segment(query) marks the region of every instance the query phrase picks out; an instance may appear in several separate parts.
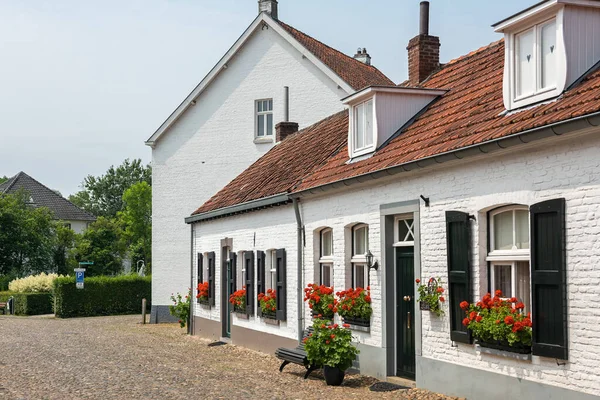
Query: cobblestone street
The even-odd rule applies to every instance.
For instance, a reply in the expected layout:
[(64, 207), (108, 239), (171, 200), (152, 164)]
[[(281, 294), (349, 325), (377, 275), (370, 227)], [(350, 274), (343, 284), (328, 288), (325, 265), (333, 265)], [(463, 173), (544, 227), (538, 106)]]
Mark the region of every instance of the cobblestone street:
[(291, 365), (282, 373), (278, 373), (279, 361), (274, 357), (229, 345), (208, 347), (208, 341), (185, 335), (184, 330), (175, 325), (140, 325), (141, 316), (103, 317), (60, 320), (48, 317), (0, 317), (0, 336), (3, 340), (0, 355), (0, 399), (187, 399), (208, 398), (212, 399), (269, 398), (301, 399), (324, 398), (330, 399), (375, 398), (426, 399), (447, 399), (421, 390), (398, 391), (385, 393), (370, 392), (368, 387), (376, 381), (370, 378), (353, 375), (347, 377), (342, 387), (327, 387), (320, 373), (307, 380), (302, 379), (303, 368)]

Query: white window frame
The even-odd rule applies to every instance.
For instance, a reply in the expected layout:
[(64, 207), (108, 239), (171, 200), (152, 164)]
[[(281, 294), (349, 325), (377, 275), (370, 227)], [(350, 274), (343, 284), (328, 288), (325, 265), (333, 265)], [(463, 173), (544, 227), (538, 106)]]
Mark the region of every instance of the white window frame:
[[(512, 47), (512, 60), (510, 61), (511, 69), (511, 83), (512, 97), (511, 102), (514, 107), (521, 107), (546, 98), (549, 96), (541, 96), (544, 98), (536, 99), (536, 97), (556, 91), (559, 84), (560, 77), (559, 58), (562, 54), (558, 51), (559, 43), (559, 35), (558, 18), (554, 16), (511, 35)], [(534, 69), (534, 88), (533, 92), (522, 94), (518, 94), (518, 85), (519, 81), (518, 70), (518, 52), (519, 42), (518, 37), (529, 31), (533, 31), (533, 47), (531, 56), (535, 64)], [(546, 87), (541, 87), (542, 65), (543, 60), (542, 55), (541, 43), (542, 39), (542, 28), (551, 23), (555, 23), (556, 45), (555, 51), (556, 55), (555, 78), (554, 84)]]
[(246, 273), (244, 256), (246, 251), (238, 251), (237, 256), (237, 263), (236, 268), (239, 272), (239, 274), (236, 270), (237, 277), (236, 275), (236, 285), (237, 283), (236, 291), (241, 289), (246, 285), (245, 278), (246, 280), (245, 271)]
[(356, 237), (355, 232), (356, 230), (366, 228), (365, 237), (365, 250), (368, 251), (369, 249), (369, 225), (360, 223), (352, 227), (352, 255), (351, 259), (352, 273), (353, 278), (352, 283), (352, 287), (355, 288), (357, 287), (356, 280), (357, 275), (356, 270), (356, 266), (360, 265), (364, 266), (364, 278), (365, 286), (369, 286), (369, 269), (367, 265), (366, 254), (356, 254)]
[[(265, 98), (261, 99), (255, 100), (255, 139), (273, 139), (274, 135), (275, 128), (274, 130), (273, 104), (273, 98)], [(266, 111), (259, 111), (259, 103), (263, 103), (261, 102), (266, 102), (271, 105), (271, 109)], [(261, 135), (259, 131), (259, 119), (264, 116), (264, 130)], [(268, 115), (272, 115), (272, 128), (270, 132), (268, 132), (268, 125), (267, 123)]]
[[(373, 152), (376, 147), (377, 130), (376, 117), (376, 101), (375, 96), (372, 97), (352, 106), (350, 111), (351, 133), (352, 157), (356, 157)], [(362, 105), (365, 106), (363, 109), (364, 111), (363, 117), (366, 117), (366, 106), (369, 102), (371, 102), (372, 112), (372, 133), (371, 144), (366, 145), (367, 134), (366, 129), (366, 118), (363, 118), (363, 138), (365, 145), (362, 147), (357, 147), (357, 137), (356, 114), (357, 108)]]
[[(320, 250), (319, 255), (319, 278), (320, 284), (325, 284), (323, 281), (323, 268), (329, 268), (330, 275), (330, 281), (328, 286), (333, 287), (333, 271), (334, 273), (333, 264), (333, 232), (332, 228), (323, 228), (319, 233), (319, 246)], [(324, 252), (324, 245), (323, 236), (326, 232), (331, 234), (331, 254), (328, 256), (323, 256)]]
[[(414, 246), (415, 222), (414, 215), (410, 214), (412, 215), (407, 215), (395, 217), (394, 226), (394, 247), (409, 247)], [(408, 229), (407, 235), (403, 238), (399, 238), (399, 230), (400, 224), (405, 224)], [(407, 220), (413, 220), (412, 224), (408, 224)], [(406, 240), (409, 239), (411, 234), (413, 240)]]
[(270, 249), (266, 251), (266, 269), (268, 272), (268, 276), (264, 276), (267, 282), (265, 282), (265, 294), (267, 289), (271, 289), (276, 290), (276, 268), (277, 262), (276, 249)]

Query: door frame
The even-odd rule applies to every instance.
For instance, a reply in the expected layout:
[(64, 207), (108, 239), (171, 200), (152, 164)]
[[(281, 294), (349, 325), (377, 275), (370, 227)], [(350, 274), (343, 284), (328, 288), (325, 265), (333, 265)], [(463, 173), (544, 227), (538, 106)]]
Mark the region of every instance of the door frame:
[(231, 337), (227, 331), (227, 318), (229, 318), (229, 324), (231, 328), (231, 316), (228, 312), (228, 298), (227, 294), (228, 286), (227, 278), (229, 253), (233, 248), (233, 238), (225, 238), (221, 240), (220, 252), (221, 258), (220, 268), (221, 272), (220, 287), (221, 285), (221, 294), (220, 299), (221, 303), (221, 337), (226, 338)]
[[(420, 216), (420, 199), (409, 201), (380, 205), (381, 237), (381, 257), (384, 270), (382, 277), (382, 293), (384, 301), (382, 305), (383, 321), (383, 342), (386, 352), (386, 371), (388, 376), (396, 376), (397, 366), (396, 330), (397, 326), (396, 303), (397, 299), (396, 278), (395, 230), (397, 217), (413, 215), (414, 223), (414, 277), (421, 277)], [(415, 356), (417, 360), (422, 355), (421, 310), (415, 306), (414, 328), (415, 332)], [(415, 381), (418, 377), (418, 361), (416, 360)]]

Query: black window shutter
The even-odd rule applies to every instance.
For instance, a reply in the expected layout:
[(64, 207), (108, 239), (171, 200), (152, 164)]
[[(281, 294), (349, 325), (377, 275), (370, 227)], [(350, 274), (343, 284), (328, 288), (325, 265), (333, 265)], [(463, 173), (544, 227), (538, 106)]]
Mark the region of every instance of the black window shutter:
[(277, 249), (276, 252), (276, 317), (277, 320), (286, 321), (286, 253), (285, 249)]
[[(204, 282), (203, 281), (203, 257), (202, 253), (197, 253), (197, 285)], [(197, 302), (200, 302), (200, 300), (198, 297)]]
[(456, 211), (446, 211), (446, 230), (449, 300), (451, 340), (464, 343), (471, 343), (471, 337), (470, 333), (462, 322), (466, 315), (460, 307), (462, 301), (472, 302), (471, 293), (471, 271), (469, 259), (470, 254), (469, 233), (470, 227), (469, 218), (469, 214)]
[(207, 257), (208, 261), (208, 272), (209, 294), (209, 305), (214, 306), (215, 304), (215, 252), (210, 252)]
[(229, 284), (229, 295), (233, 294), (237, 289), (237, 254), (233, 252), (230, 252), (229, 255), (230, 262), (229, 269), (230, 267)]
[(568, 360), (567, 313), (566, 267), (565, 234), (565, 198), (559, 198), (535, 204), (530, 207), (531, 262), (533, 344), (533, 355)]
[(254, 315), (254, 251), (245, 251), (244, 254), (245, 275), (246, 297), (246, 315)]
[[(257, 251), (257, 256), (256, 260), (257, 264), (257, 283), (256, 281), (257, 289), (257, 296), (261, 293), (266, 293), (265, 266), (265, 252), (261, 251)], [(260, 304), (257, 298), (257, 309), (259, 313), (261, 313)]]

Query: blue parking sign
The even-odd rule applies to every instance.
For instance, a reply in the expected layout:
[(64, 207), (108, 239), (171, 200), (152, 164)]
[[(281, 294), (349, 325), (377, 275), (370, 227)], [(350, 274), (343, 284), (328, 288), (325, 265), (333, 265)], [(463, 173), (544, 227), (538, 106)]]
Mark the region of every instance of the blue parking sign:
[(76, 288), (79, 289), (83, 289), (84, 287), (84, 281), (85, 269), (81, 268), (79, 268), (75, 269), (76, 284)]

